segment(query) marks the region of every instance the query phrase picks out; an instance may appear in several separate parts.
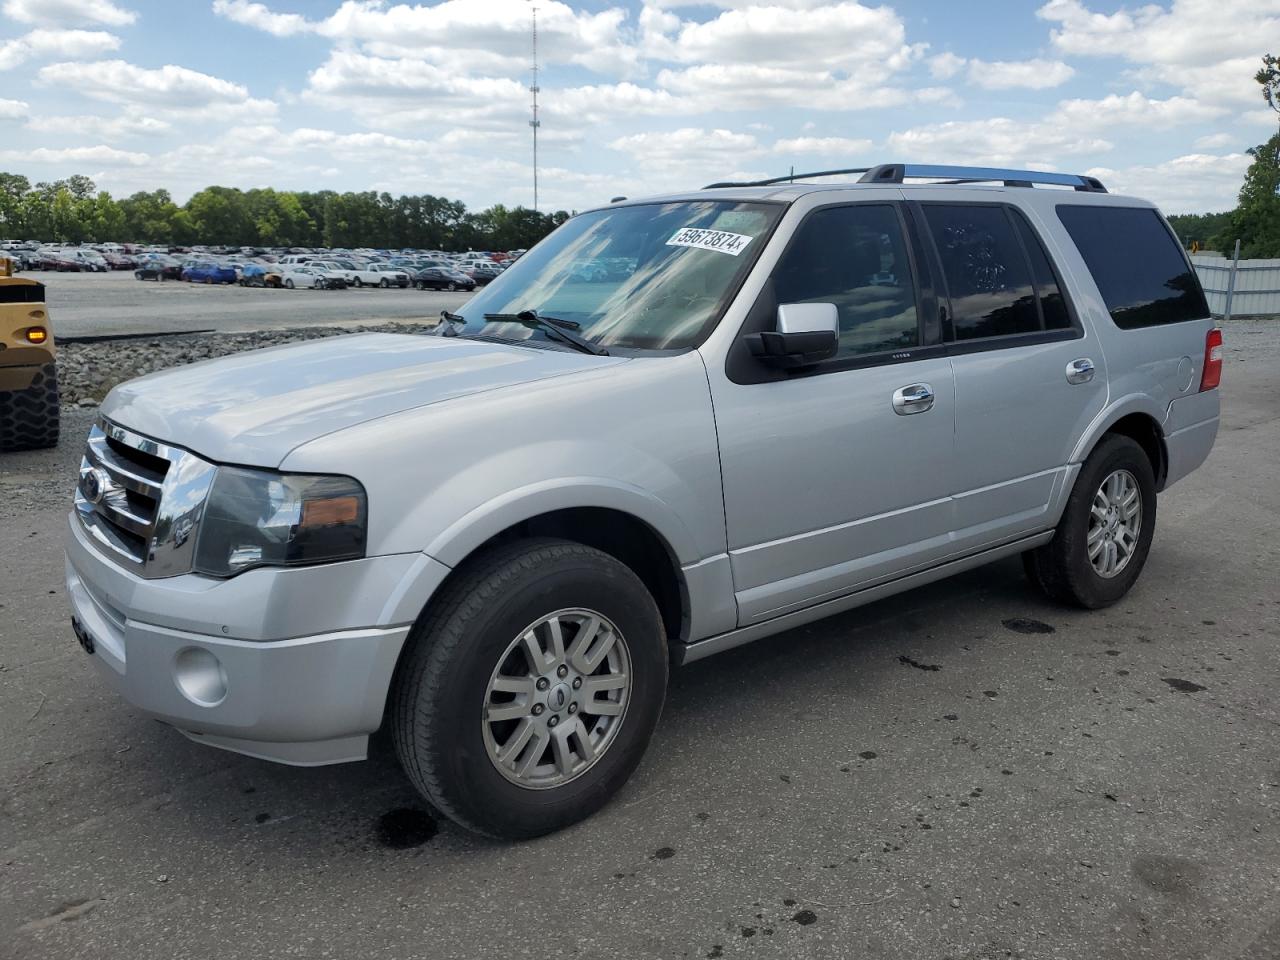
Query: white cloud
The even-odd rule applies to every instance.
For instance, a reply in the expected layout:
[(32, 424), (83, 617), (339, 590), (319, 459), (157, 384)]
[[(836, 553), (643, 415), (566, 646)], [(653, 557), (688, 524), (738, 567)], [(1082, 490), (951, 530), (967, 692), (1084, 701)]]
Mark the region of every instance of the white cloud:
[(968, 61), (964, 58), (950, 52), (945, 52), (928, 59), (928, 64), (931, 75), (936, 79), (949, 79), (957, 75), (964, 67)]
[(773, 152), (780, 154), (815, 154), (838, 157), (860, 154), (870, 149), (874, 143), (869, 139), (861, 138), (827, 137), (800, 137), (776, 140), (772, 147)]
[(174, 129), (171, 123), (149, 116), (122, 115), (115, 117), (105, 117), (86, 115), (64, 115), (40, 114), (30, 116), (26, 125), (28, 129), (44, 133), (87, 136), (109, 141), (135, 136), (159, 136)]
[(20, 100), (0, 98), (0, 120), (13, 119), (20, 119), (24, 117), (28, 114), (30, 108), (28, 103)]
[(1166, 213), (1218, 211), (1234, 209), (1244, 173), (1252, 159), (1242, 152), (1219, 155), (1198, 153), (1185, 155), (1152, 165), (1137, 165), (1117, 169), (1098, 167), (1085, 171), (1090, 175), (1098, 177), (1111, 192), (1142, 197), (1153, 201)]
[(119, 166), (141, 166), (150, 162), (151, 157), (145, 153), (124, 151), (104, 145), (60, 149), (38, 148), (27, 150), (0, 150), (0, 162), (25, 163), (45, 165), (74, 165), (93, 164)]
[(159, 110), (186, 111), (198, 108), (206, 112), (201, 116), (188, 116), (192, 121), (202, 121), (217, 117), (235, 117), (241, 110), (268, 113), (275, 110), (274, 102), (251, 98), (248, 89), (242, 85), (183, 67), (168, 65), (155, 69), (144, 68), (121, 60), (87, 62), (61, 62), (42, 67), (37, 74), (37, 81), (44, 86), (62, 85), (75, 89), (90, 98), (108, 102), (135, 105), (153, 112)]
[(1023, 166), (1054, 168), (1054, 158), (1103, 152), (1111, 149), (1113, 144), (1097, 137), (1079, 135), (1052, 122), (1027, 123), (1001, 117), (969, 121), (953, 121), (891, 133), (888, 138), (889, 151), (905, 160), (937, 163), (980, 162), (993, 165)]
[(1080, 56), (1108, 56), (1121, 58), (1139, 67), (1138, 75), (1150, 82), (1166, 83), (1206, 100), (1246, 101), (1258, 96), (1258, 88), (1251, 82), (1267, 43), (1263, 39), (1280, 35), (1280, 4), (1273, 0), (1174, 0), (1168, 8), (1152, 4), (1133, 9), (1123, 8), (1110, 14), (1093, 11), (1081, 0), (1051, 0), (1038, 10), (1038, 16), (1056, 25), (1051, 32), (1052, 44), (1063, 52)]
[[(215, 0), (213, 11), (229, 19), (280, 36), (308, 32), (346, 42), (361, 43), (376, 56), (417, 58), (449, 63), (455, 71), (474, 72), (478, 66), (510, 75), (528, 70), (532, 8), (526, 0), (485, 0), (483, 7), (469, 0), (447, 0), (433, 5), (400, 3), (390, 6), (376, 0), (345, 0), (330, 17), (313, 21), (299, 15), (277, 13), (263, 3), (240, 0)], [(624, 34), (625, 11), (616, 7), (596, 13), (576, 10), (559, 0), (544, 0), (538, 4), (539, 53), (546, 63), (576, 64), (603, 73), (626, 74), (637, 61), (636, 49)]]
[(1072, 78), (1075, 74), (1074, 69), (1064, 62), (1039, 59), (1032, 59), (1023, 61), (992, 61), (972, 60), (968, 62), (967, 78), (970, 84), (986, 89), (1045, 89), (1059, 86)]
[(1050, 121), (1078, 130), (1089, 130), (1115, 126), (1137, 127), (1148, 126), (1166, 128), (1189, 123), (1205, 122), (1221, 116), (1227, 112), (1226, 108), (1212, 105), (1190, 98), (1177, 96), (1162, 100), (1149, 98), (1140, 92), (1135, 91), (1125, 95), (1113, 94), (1098, 100), (1076, 99), (1061, 101)]
[(124, 26), (134, 22), (137, 15), (109, 0), (5, 0), (2, 10), (5, 15), (13, 20), (24, 23), (58, 25), (102, 24), (112, 26)]
[(37, 28), (20, 37), (0, 43), (0, 70), (8, 70), (32, 58), (60, 57), (74, 59), (98, 55), (118, 49), (120, 42), (118, 37), (103, 31), (67, 30)]
[(1219, 149), (1229, 147), (1239, 142), (1239, 138), (1227, 133), (1216, 133), (1197, 138), (1192, 145), (1198, 149), (1204, 150)]

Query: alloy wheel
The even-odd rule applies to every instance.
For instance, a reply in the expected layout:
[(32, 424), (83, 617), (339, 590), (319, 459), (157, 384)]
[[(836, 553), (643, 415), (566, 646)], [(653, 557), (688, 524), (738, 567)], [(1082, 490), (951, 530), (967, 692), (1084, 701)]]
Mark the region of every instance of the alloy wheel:
[(535, 621), (508, 644), (488, 682), (481, 719), (484, 742), (489, 759), (506, 780), (528, 789), (548, 789), (562, 786), (585, 773), (602, 757), (615, 740), (626, 714), (633, 679), (628, 645), (616, 626), (599, 612), (581, 608), (559, 610)]
[(1087, 544), (1088, 556), (1095, 572), (1103, 578), (1110, 579), (1120, 574), (1130, 562), (1137, 548), (1142, 521), (1142, 495), (1136, 479), (1129, 470), (1119, 469), (1109, 474), (1096, 491), (1091, 505)]

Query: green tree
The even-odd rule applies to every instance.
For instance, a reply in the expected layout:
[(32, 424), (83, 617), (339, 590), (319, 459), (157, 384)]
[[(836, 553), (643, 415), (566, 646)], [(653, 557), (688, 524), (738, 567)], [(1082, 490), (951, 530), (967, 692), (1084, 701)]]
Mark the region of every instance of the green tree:
[[(1230, 226), (1215, 239), (1214, 246), (1229, 254), (1237, 237), (1241, 242), (1241, 257), (1246, 258), (1280, 258), (1280, 130), (1264, 143), (1247, 151), (1253, 160), (1248, 169), (1239, 196), (1239, 204), (1232, 216)], [(1263, 57), (1263, 67), (1254, 77), (1262, 88), (1262, 96), (1269, 107), (1280, 114), (1280, 58), (1269, 54)]]

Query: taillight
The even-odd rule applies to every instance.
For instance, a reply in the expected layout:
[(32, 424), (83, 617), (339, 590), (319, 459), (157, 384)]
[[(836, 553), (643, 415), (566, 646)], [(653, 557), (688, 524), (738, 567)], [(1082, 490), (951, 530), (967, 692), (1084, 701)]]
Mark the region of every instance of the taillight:
[(1207, 333), (1202, 378), (1199, 388), (1201, 392), (1217, 388), (1220, 384), (1222, 368), (1223, 344), (1223, 337), (1220, 329), (1215, 328)]

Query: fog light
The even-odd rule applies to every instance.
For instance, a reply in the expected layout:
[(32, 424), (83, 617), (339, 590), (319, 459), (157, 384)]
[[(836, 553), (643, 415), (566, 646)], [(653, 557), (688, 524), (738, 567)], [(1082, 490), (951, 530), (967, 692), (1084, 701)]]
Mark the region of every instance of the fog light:
[(211, 707), (218, 705), (226, 696), (228, 683), (225, 670), (219, 660), (210, 652), (202, 648), (186, 647), (175, 656), (174, 667), (175, 682), (185, 697), (200, 706)]
[(31, 327), (25, 331), (26, 337), (30, 343), (38, 344), (43, 343), (47, 340), (48, 336), (46, 328), (40, 327)]

